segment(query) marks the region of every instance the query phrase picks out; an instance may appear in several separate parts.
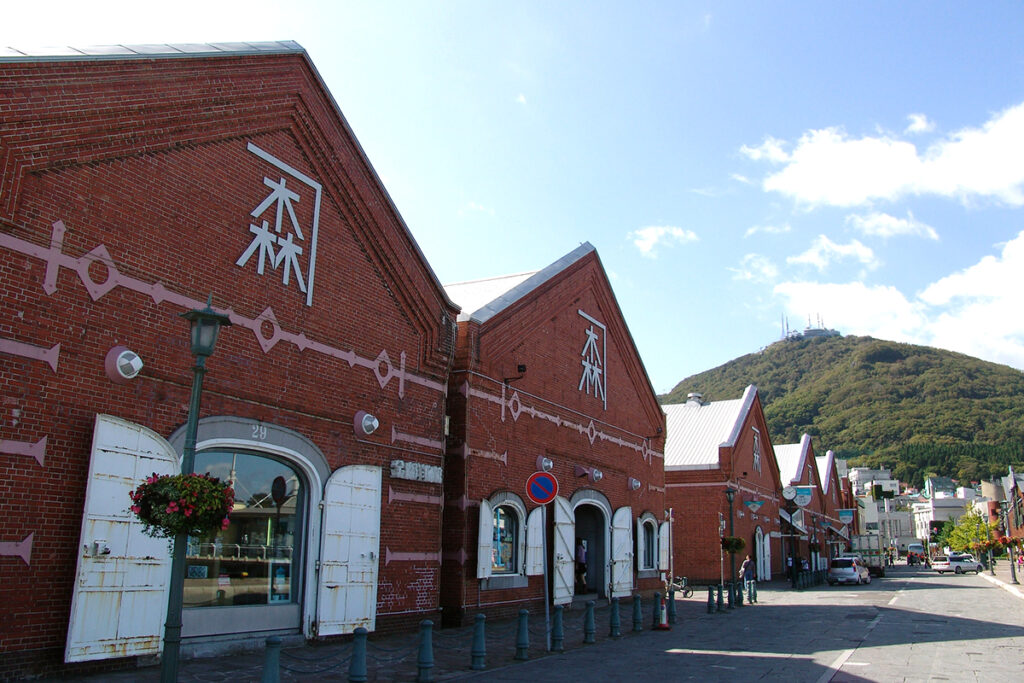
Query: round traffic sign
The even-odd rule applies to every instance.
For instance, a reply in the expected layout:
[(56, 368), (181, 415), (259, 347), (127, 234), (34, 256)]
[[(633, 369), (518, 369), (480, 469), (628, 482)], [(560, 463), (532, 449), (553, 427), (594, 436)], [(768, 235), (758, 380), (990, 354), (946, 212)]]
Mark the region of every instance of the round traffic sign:
[(548, 472), (538, 471), (531, 475), (528, 479), (526, 485), (526, 492), (528, 497), (532, 502), (543, 505), (548, 503), (554, 499), (558, 492), (558, 484), (556, 478)]

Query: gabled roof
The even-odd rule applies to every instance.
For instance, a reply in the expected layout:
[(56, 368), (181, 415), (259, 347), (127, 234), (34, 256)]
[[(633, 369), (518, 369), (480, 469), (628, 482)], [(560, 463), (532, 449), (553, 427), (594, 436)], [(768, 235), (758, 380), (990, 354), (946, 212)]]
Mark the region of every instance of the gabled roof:
[[(340, 107), (305, 49), (296, 41), (256, 41), (250, 42), (147, 44), (127, 45), (43, 47), (39, 48), (0, 46), (0, 63), (71, 62), (99, 62), (111, 60), (139, 61), (143, 60), (223, 57), (232, 58), (251, 56), (295, 55), (302, 58), (314, 80), (337, 117), (341, 127), (350, 140), (386, 205), (386, 210), (394, 218), (408, 245), (413, 251), (444, 307), (451, 307), (452, 303), (405, 221), (351, 128)], [(427, 293), (421, 288), (414, 288), (414, 298), (423, 298)], [(396, 271), (388, 271), (396, 283), (400, 278)]]
[(705, 403), (695, 398), (684, 403), (662, 405), (666, 417), (666, 432), (665, 469), (714, 469), (720, 466), (719, 447), (729, 447), (735, 444), (746, 417), (752, 406), (758, 390), (754, 385), (748, 385), (741, 399), (710, 402)]
[(267, 41), (263, 42), (201, 43), (155, 44), (126, 45), (37, 47), (0, 47), (0, 60), (25, 62), (54, 60), (65, 61), (72, 59), (95, 59), (110, 58), (114, 59), (167, 57), (196, 57), (229, 54), (233, 55), (299, 53), (305, 53), (304, 49), (295, 41)]
[(470, 320), (479, 323), (485, 322), (559, 274), (588, 254), (596, 250), (589, 242), (585, 242), (574, 250), (541, 270), (445, 285), (445, 290), (449, 298), (463, 309), (458, 318), (459, 322)]
[(799, 480), (799, 476), (805, 465), (811, 449), (811, 437), (807, 434), (803, 434), (799, 443), (791, 444), (775, 445), (774, 450), (780, 473), (781, 481), (784, 487)]
[(832, 481), (832, 474), (834, 467), (834, 451), (828, 450), (824, 456), (815, 456), (816, 465), (821, 483), (823, 495), (828, 495)]

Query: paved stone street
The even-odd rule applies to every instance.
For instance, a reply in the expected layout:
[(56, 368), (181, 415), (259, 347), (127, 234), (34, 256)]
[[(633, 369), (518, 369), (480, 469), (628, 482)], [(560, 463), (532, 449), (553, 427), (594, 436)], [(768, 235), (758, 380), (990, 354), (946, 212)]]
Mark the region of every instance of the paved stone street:
[[(1016, 680), (1024, 664), (1024, 592), (1012, 585), (1007, 562), (1001, 562), (995, 575), (942, 576), (916, 567), (897, 566), (868, 586), (829, 587), (824, 585), (796, 592), (780, 581), (760, 585), (758, 604), (708, 614), (705, 592), (677, 602), (677, 623), (668, 631), (651, 630), (651, 604), (644, 605), (643, 632), (633, 632), (631, 605), (626, 601), (621, 614), (622, 638), (609, 638), (609, 608), (596, 609), (596, 644), (583, 645), (583, 611), (578, 609), (565, 613), (565, 653), (552, 655), (545, 651), (543, 615), (531, 617), (529, 660), (515, 660), (516, 622), (489, 623), (485, 671), (470, 670), (472, 627), (435, 631), (433, 680), (546, 681), (702, 680), (707, 681), (769, 680), (804, 681), (843, 681)], [(281, 681), (348, 681), (350, 644), (286, 647), (281, 655)], [(371, 639), (366, 670), (370, 681), (412, 681), (417, 678), (417, 636), (408, 634)], [(182, 664), (180, 682), (260, 681), (263, 671), (263, 653), (186, 660)], [(74, 679), (81, 681), (158, 681), (159, 668), (148, 668)]]

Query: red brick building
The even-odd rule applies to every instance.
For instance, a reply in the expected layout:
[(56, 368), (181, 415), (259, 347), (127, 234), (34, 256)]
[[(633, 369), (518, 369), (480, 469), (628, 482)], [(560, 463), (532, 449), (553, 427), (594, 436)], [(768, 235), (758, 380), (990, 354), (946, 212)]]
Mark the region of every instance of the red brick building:
[[(437, 614), (440, 583), (444, 429), (457, 309), (448, 299), (306, 54), (295, 44), (256, 45), (119, 47), (44, 59), (7, 52), (0, 59), (0, 512), (6, 523), (0, 531), (0, 678), (84, 671), (130, 663), (109, 659), (156, 654), (161, 647), (169, 558), (166, 541), (146, 537), (129, 511), (128, 493), (145, 475), (178, 469), (192, 380), (188, 325), (179, 315), (207, 303), (231, 318), (207, 364), (195, 467), (234, 481), (238, 499), (227, 531), (189, 542), (184, 617), (185, 650), (258, 641), (269, 633), (311, 638), (350, 632), (357, 626), (391, 630)], [(628, 406), (645, 380), (604, 283), (580, 278), (579, 306), (608, 321), (614, 414), (595, 406), (592, 421), (570, 411), (558, 415), (581, 424), (580, 444), (553, 437), (547, 450), (530, 440), (529, 456), (550, 454), (562, 472), (591, 448), (620, 494), (609, 499), (661, 514), (660, 498), (646, 489), (626, 495), (625, 476), (640, 474), (646, 487), (661, 485), (648, 441), (658, 422), (648, 399)], [(514, 350), (493, 351), (491, 339), (529, 339), (537, 346), (524, 356), (533, 373), (518, 386), (541, 393), (559, 358), (543, 358), (538, 338), (504, 331), (478, 340), (488, 352), (486, 393), (499, 396)], [(523, 435), (482, 406), (474, 449), (495, 450), (485, 433), (496, 430), (504, 444)], [(528, 409), (558, 412), (524, 393), (502, 413), (538, 426)], [(495, 473), (485, 496), (500, 488), (522, 492), (522, 482)], [(575, 345), (582, 328), (565, 331)]]
[[(445, 469), (444, 545), (441, 598), (446, 623), (465, 623), (473, 614), (510, 615), (521, 609), (542, 610), (547, 589), (554, 604), (569, 604), (574, 597), (611, 598), (664, 586), (660, 572), (668, 563), (662, 446), (664, 418), (595, 249), (586, 243), (539, 272), (451, 285), (446, 290), (463, 311), (459, 318), (457, 353), (449, 387), (451, 423)], [(540, 470), (557, 481), (557, 496), (549, 482), (531, 489), (527, 480)], [(585, 548), (585, 572), (578, 575), (574, 566), (580, 541)], [(553, 500), (542, 507), (530, 497)]]
[[(730, 580), (730, 557), (721, 553), (721, 535), (744, 538), (747, 547), (736, 558), (736, 566), (748, 553), (754, 561), (758, 580), (770, 580), (772, 575), (782, 571), (779, 536), (780, 476), (757, 388), (752, 385), (747, 387), (741, 399), (707, 402), (698, 394), (692, 394), (685, 403), (665, 405), (667, 437), (665, 451), (666, 503), (674, 512), (673, 537), (674, 571), (697, 583), (718, 583), (723, 578)], [(733, 499), (731, 505), (726, 495), (732, 490)]]
[[(838, 512), (831, 516), (832, 500), (831, 492), (826, 496), (818, 469), (819, 461), (829, 465), (835, 473), (834, 457), (830, 462), (828, 456), (816, 457), (811, 436), (804, 433), (799, 444), (782, 444), (774, 448), (786, 494), (795, 496), (782, 508), (783, 532), (787, 562), (791, 554), (798, 568), (805, 567), (811, 570), (827, 568), (829, 543), (835, 541), (829, 528), (840, 524)], [(830, 482), (838, 500), (840, 491), (835, 486), (835, 480), (830, 478)]]
[(817, 456), (815, 460), (821, 486), (821, 507), (818, 521), (818, 538), (820, 556), (824, 558), (833, 557), (849, 549), (850, 528), (839, 519), (839, 510), (845, 507), (844, 499), (842, 495), (842, 482), (839, 476), (835, 455), (832, 450), (828, 450), (825, 456)]

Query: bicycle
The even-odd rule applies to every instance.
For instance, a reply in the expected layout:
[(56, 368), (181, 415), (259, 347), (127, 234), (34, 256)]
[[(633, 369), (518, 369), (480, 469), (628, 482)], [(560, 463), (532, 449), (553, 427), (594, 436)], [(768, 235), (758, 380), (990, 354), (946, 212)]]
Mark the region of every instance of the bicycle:
[(666, 591), (674, 591), (677, 593), (681, 593), (684, 598), (689, 598), (693, 596), (693, 589), (689, 586), (687, 577), (682, 577), (676, 576), (671, 582), (667, 582)]

